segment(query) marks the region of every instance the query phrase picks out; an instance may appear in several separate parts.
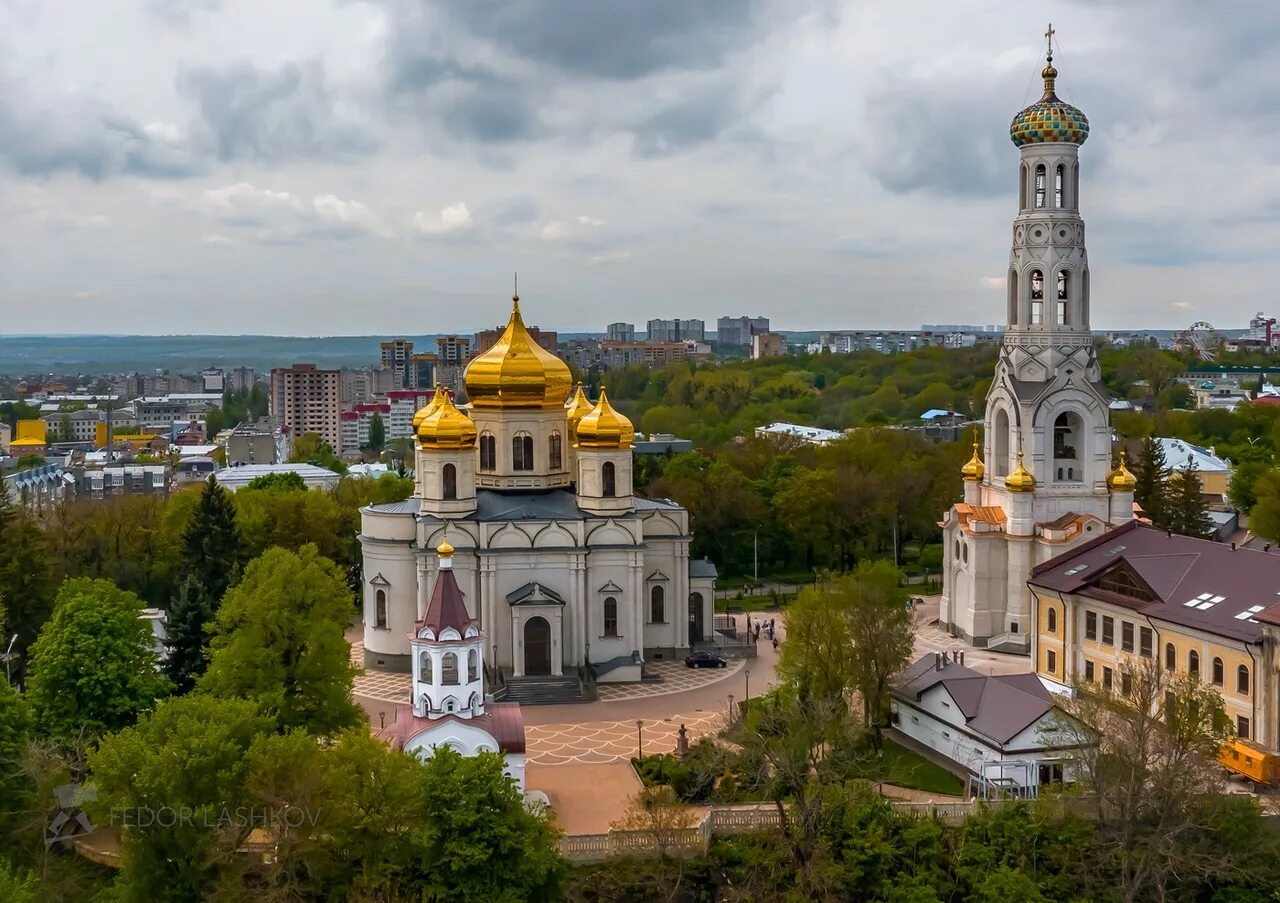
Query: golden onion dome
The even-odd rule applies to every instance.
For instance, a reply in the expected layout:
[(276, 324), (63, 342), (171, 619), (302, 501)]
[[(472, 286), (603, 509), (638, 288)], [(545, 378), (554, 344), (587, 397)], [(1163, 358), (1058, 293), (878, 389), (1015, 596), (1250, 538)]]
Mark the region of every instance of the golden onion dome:
[(1056, 94), (1056, 79), (1058, 74), (1050, 55), (1041, 74), (1044, 82), (1044, 93), (1040, 100), (1020, 111), (1012, 121), (1010, 129), (1011, 140), (1018, 148), (1030, 144), (1051, 143), (1064, 143), (1083, 144), (1089, 136), (1089, 121), (1082, 111), (1058, 98)]
[(503, 333), (494, 345), (478, 356), (467, 366), (464, 377), (468, 397), (473, 409), (535, 409), (552, 410), (561, 408), (572, 387), (572, 377), (568, 365), (558, 357), (539, 346), (525, 327), (520, 312), (518, 295), (514, 295), (510, 319)]
[(1017, 467), (1005, 479), (1005, 487), (1012, 492), (1033, 492), (1036, 485), (1035, 477), (1025, 469), (1023, 462), (1023, 453), (1020, 448), (1017, 455)]
[(437, 548), (438, 557), (442, 559), (450, 558), (454, 553), (455, 549), (449, 542), (446, 536)]
[(593, 406), (585, 392), (583, 386), (579, 382), (573, 395), (566, 404), (566, 413), (568, 424), (568, 429), (571, 440), (576, 434), (576, 429), (579, 422), (584, 416), (592, 410)]
[(630, 420), (613, 408), (608, 399), (605, 388), (602, 384), (598, 402), (590, 411), (579, 419), (576, 428), (576, 446), (580, 448), (615, 449), (629, 448), (633, 445), (635, 430)]
[(1134, 492), (1136, 485), (1136, 477), (1127, 469), (1127, 456), (1125, 450), (1121, 449), (1118, 467), (1108, 476), (1107, 481), (1108, 488), (1114, 492)]
[(962, 475), (964, 480), (976, 482), (983, 479), (985, 472), (985, 467), (979, 455), (979, 444), (977, 440), (977, 430), (975, 429), (973, 434), (974, 438), (972, 445), (972, 457), (962, 468)]
[(444, 392), (441, 386), (437, 384), (430, 400), (425, 406), (416, 411), (412, 419), (412, 429), (415, 434), (424, 419), (432, 414), (438, 406), (443, 396)]
[(419, 425), (416, 432), (419, 445), (423, 448), (452, 449), (474, 448), (477, 438), (477, 428), (469, 416), (454, 404), (448, 391), (441, 389), (437, 393), (441, 400), (434, 409)]

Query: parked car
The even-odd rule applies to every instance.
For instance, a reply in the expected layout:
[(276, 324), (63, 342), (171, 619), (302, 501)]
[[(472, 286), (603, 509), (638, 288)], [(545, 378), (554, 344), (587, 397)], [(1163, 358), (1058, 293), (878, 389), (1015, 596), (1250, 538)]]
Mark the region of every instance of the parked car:
[(695, 652), (685, 659), (685, 663), (687, 667), (694, 668), (713, 667), (722, 668), (726, 667), (727, 663), (726, 659), (712, 652), (703, 650)]

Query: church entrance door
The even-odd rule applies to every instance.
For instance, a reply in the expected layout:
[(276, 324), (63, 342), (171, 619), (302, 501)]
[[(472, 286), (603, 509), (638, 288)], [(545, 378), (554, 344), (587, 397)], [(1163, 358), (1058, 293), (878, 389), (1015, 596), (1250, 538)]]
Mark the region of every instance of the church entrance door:
[(539, 615), (528, 619), (524, 625), (524, 673), (529, 676), (548, 675), (552, 674), (551, 663), (551, 627), (547, 620)]
[(701, 593), (692, 593), (689, 598), (690, 618), (690, 626), (689, 641), (691, 646), (702, 640), (704, 635), (703, 628), (703, 601)]

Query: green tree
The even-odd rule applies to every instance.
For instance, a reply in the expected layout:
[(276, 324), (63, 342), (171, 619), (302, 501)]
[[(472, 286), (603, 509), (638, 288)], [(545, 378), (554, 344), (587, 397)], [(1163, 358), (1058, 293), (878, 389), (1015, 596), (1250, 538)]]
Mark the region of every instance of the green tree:
[(242, 560), (242, 542), (236, 521), (236, 507), (230, 492), (218, 485), (214, 477), (210, 475), (201, 493), (199, 504), (187, 525), (183, 537), (182, 568), (185, 576), (194, 576), (212, 599), (218, 603), (238, 578)]
[(29, 699), (43, 729), (56, 736), (72, 737), (83, 731), (90, 735), (106, 733), (130, 725), (172, 687), (158, 670), (153, 635), (147, 622), (138, 617), (144, 604), (135, 594), (123, 591), (109, 581), (77, 578), (65, 580), (58, 592), (52, 616), (32, 648), (27, 680)]
[(42, 888), (37, 876), (34, 872), (20, 869), (4, 859), (0, 859), (0, 899), (10, 903), (41, 903), (45, 898)]
[(257, 477), (250, 481), (244, 489), (248, 490), (281, 491), (307, 491), (306, 483), (299, 473), (290, 471), (273, 473)]
[(320, 435), (313, 433), (303, 433), (294, 440), (292, 453), (288, 461), (294, 463), (309, 463), (343, 475), (347, 472), (347, 467), (337, 456), (332, 448)]
[(0, 819), (13, 809), (14, 796), (20, 785), (20, 759), (28, 741), (34, 733), (35, 726), (34, 715), (26, 698), (5, 681), (0, 681)]
[(252, 824), (242, 816), (246, 805), (244, 785), (250, 762), (249, 751), (255, 739), (272, 730), (272, 720), (262, 715), (253, 701), (190, 694), (165, 700), (135, 726), (106, 737), (88, 761), (98, 798), (96, 822), (121, 829), (124, 862), (120, 880), (124, 900), (207, 901), (213, 888), (225, 882)]
[(228, 426), (228, 418), (221, 407), (215, 406), (210, 408), (205, 417), (205, 425), (206, 435), (210, 441)]
[(1203, 487), (1194, 462), (1189, 458), (1185, 468), (1172, 474), (1174, 478), (1169, 481), (1170, 489), (1167, 501), (1166, 524), (1168, 528), (1183, 535), (1206, 538), (1213, 532), (1213, 525), (1207, 513), (1207, 506), (1202, 493)]
[(1256, 501), (1250, 515), (1250, 526), (1257, 534), (1275, 542), (1280, 542), (1280, 468), (1272, 468), (1264, 472), (1256, 481), (1253, 489)]
[(5, 629), (3, 643), (7, 649), (10, 636), (18, 636), (14, 651), (23, 656), (14, 671), (17, 680), (25, 670), (26, 654), (51, 612), (52, 598), (52, 581), (44, 536), (29, 512), (13, 503), (7, 482), (0, 475), (0, 599), (3, 603)]
[(370, 418), (368, 433), (368, 441), (366, 447), (375, 451), (381, 451), (386, 441), (386, 432), (385, 425), (380, 413), (376, 412)]
[(1258, 479), (1273, 466), (1268, 460), (1245, 460), (1237, 464), (1232, 473), (1228, 489), (1228, 497), (1232, 504), (1246, 513), (1252, 510), (1257, 501), (1255, 487)]
[(281, 729), (302, 728), (316, 735), (327, 735), (363, 721), (361, 710), (350, 698), (353, 668), (344, 634), (351, 612), (351, 595), (343, 573), (310, 544), (296, 552), (273, 547), (248, 565), (243, 579), (225, 597), (216, 618), (210, 664), (199, 684), (201, 690), (221, 696), (251, 699), (277, 719)]
[(1163, 526), (1165, 522), (1165, 514), (1168, 472), (1162, 446), (1151, 437), (1146, 437), (1143, 441), (1140, 453), (1134, 467), (1135, 484), (1135, 500), (1152, 523), (1158, 526)]
[(414, 886), (424, 899), (458, 901), (462, 903), (511, 903), (559, 900), (567, 868), (555, 848), (558, 835), (545, 816), (528, 811), (515, 784), (504, 774), (502, 758), (494, 752), (466, 758), (448, 746), (438, 748), (423, 764), (417, 781), (423, 821), (411, 840), (421, 856)]
[(194, 686), (196, 679), (207, 669), (207, 649), (210, 639), (210, 631), (217, 609), (216, 601), (210, 596), (194, 575), (189, 575), (179, 589), (167, 611), (166, 626), (166, 639), (167, 655), (163, 664), (165, 672), (179, 693), (186, 693)]

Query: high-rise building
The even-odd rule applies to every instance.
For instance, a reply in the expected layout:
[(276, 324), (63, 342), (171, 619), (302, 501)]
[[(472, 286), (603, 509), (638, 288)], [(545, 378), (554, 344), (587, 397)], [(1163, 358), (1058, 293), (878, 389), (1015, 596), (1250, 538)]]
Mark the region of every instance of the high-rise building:
[(702, 342), (705, 338), (705, 321), (697, 319), (652, 319), (647, 322), (647, 341), (652, 342), (682, 342), (688, 340)]
[(227, 388), (232, 391), (250, 391), (256, 380), (256, 374), (253, 367), (238, 367), (227, 371)]
[[(554, 331), (545, 331), (535, 326), (527, 327), (528, 333), (532, 336), (537, 345), (553, 355), (558, 353), (558, 333)], [(494, 329), (478, 332), (475, 336), (475, 342), (472, 354), (477, 357), (482, 354), (495, 344), (503, 334), (505, 327), (498, 327)]]
[(610, 342), (625, 343), (630, 343), (635, 341), (635, 325), (630, 323), (618, 322), (608, 324), (606, 331), (606, 340)]
[(751, 341), (751, 350), (750, 355), (752, 359), (757, 359), (774, 356), (784, 356), (787, 352), (787, 343), (785, 337), (778, 333), (767, 332), (754, 334)]
[(287, 431), (293, 441), (305, 433), (318, 433), (337, 453), (343, 449), (340, 425), (340, 408), (341, 383), (339, 370), (320, 370), (313, 364), (295, 364), (288, 368), (276, 368), (271, 371), (271, 413), (277, 423)]
[(717, 321), (717, 343), (722, 346), (732, 346), (749, 347), (751, 343), (751, 337), (758, 333), (766, 333), (770, 331), (770, 320), (766, 317), (743, 317), (720, 317)]
[[(944, 570), (939, 622), (952, 633), (984, 647), (1027, 652), (1036, 629), (1030, 580), (1037, 565), (1132, 520), (1134, 480), (1122, 461), (1112, 470), (1109, 405), (1090, 328), (1090, 276), (1080, 206), (1079, 152), (1090, 131), (1085, 114), (1055, 96), (1056, 71), (1049, 56), (1042, 98), (1013, 117), (1010, 135), (1020, 152), (1018, 205), (1007, 274), (1007, 324), (986, 406), (982, 455), (975, 440), (972, 458), (963, 469), (964, 499), (944, 514)], [(1079, 642), (1075, 626), (1063, 626), (1070, 643), (1055, 652), (1064, 656)]]
[(226, 374), (219, 368), (206, 368), (200, 372), (201, 387), (200, 391), (206, 393), (225, 392), (226, 388)]
[(406, 339), (397, 339), (380, 343), (380, 362), (382, 368), (392, 370), (395, 374), (395, 388), (403, 388), (406, 384), (406, 370), (413, 355), (414, 343)]
[(407, 388), (420, 389), (430, 389), (434, 386), (436, 366), (440, 357), (435, 353), (415, 353), (410, 359), (406, 374)]
[(340, 372), (340, 400), (342, 405), (349, 406), (367, 402), (373, 398), (373, 386), (372, 371), (366, 368), (361, 369), (343, 368)]
[(464, 366), (470, 356), (471, 338), (466, 336), (452, 335), (445, 335), (436, 337), (438, 364), (442, 366), (459, 367)]

